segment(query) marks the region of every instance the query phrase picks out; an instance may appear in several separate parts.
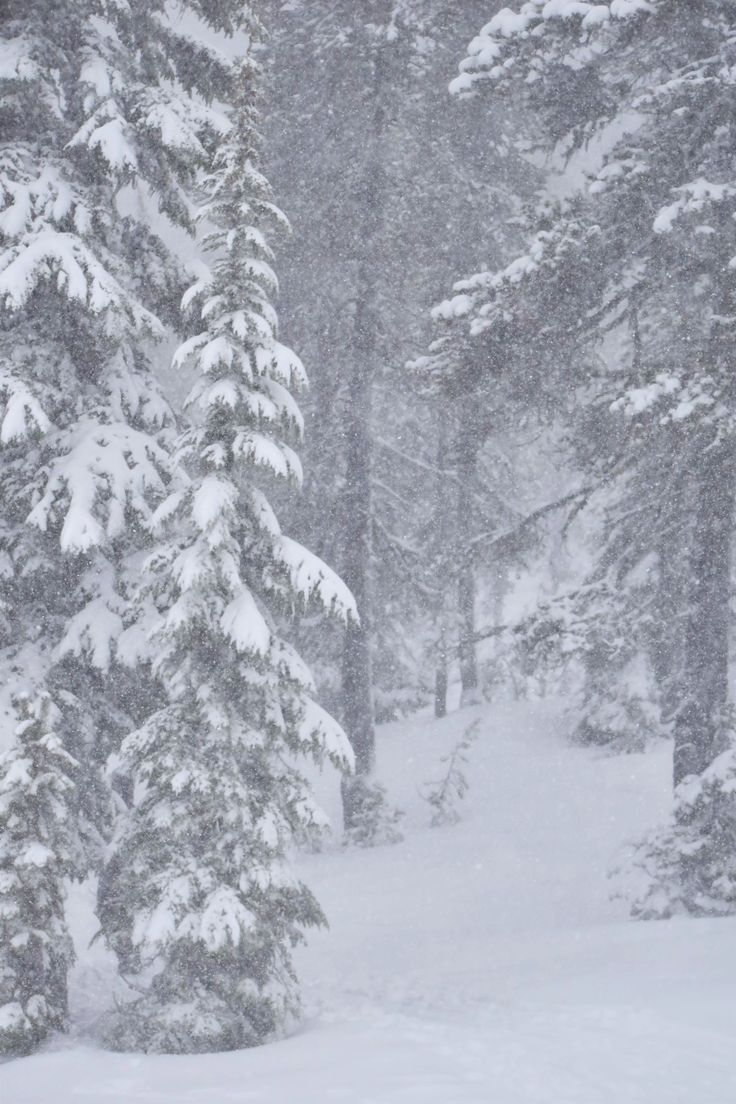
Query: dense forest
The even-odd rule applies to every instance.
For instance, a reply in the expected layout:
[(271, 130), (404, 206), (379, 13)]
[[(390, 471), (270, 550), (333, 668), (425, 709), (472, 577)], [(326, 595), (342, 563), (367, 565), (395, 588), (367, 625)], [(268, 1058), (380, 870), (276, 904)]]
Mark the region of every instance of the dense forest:
[[(243, 1052), (240, 1067), (211, 1067), (203, 1093), (262, 1104), (488, 1102), (730, 1104), (736, 1073), (724, 1025), (736, 978), (736, 734), (732, 619), (736, 502), (736, 2), (731, 0), (194, 0), (1, 0), (0, 34), (0, 1054), (86, 1061), (87, 1095), (99, 1100), (194, 1101), (173, 1064), (122, 1090), (123, 1055)], [(556, 960), (567, 987), (551, 998), (542, 980), (500, 1025), (498, 1008), (526, 974), (520, 933), (529, 931), (543, 979)], [(1, 1065), (14, 1103), (46, 1104), (50, 1075), (36, 1058)], [(550, 935), (561, 927), (592, 948), (601, 972), (595, 998), (574, 996), (587, 969)], [(578, 1010), (578, 999), (610, 1027), (612, 1067)], [(457, 1070), (433, 1069), (440, 1024)], [(373, 1047), (395, 1056), (384, 1075), (363, 1066)], [(467, 967), (441, 965), (454, 940), (469, 948)], [(303, 1039), (320, 1071), (280, 1050)], [(667, 976), (678, 1012), (661, 1012), (658, 979)], [(623, 1000), (611, 979), (622, 974), (641, 986)], [(545, 1023), (543, 1044), (525, 1051), (531, 1023)], [(646, 1009), (646, 1060), (632, 1041)], [(472, 981), (508, 957), (508, 975)]]

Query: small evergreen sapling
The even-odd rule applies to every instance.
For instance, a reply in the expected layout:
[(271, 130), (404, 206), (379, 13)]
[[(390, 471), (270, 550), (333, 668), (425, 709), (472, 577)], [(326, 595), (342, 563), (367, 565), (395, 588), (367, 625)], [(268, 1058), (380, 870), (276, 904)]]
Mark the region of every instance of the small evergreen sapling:
[(447, 765), (444, 776), (438, 781), (430, 784), (431, 788), (425, 797), (432, 810), (430, 827), (438, 827), (457, 824), (461, 818), (457, 807), (465, 798), (469, 785), (464, 769), (467, 765), (469, 750), (478, 738), (480, 722), (477, 718), (465, 730), (461, 738), (449, 754), (441, 758), (441, 763)]
[(16, 730), (17, 742), (0, 763), (0, 1054), (29, 1054), (51, 1031), (64, 1028), (67, 1012), (67, 973), (74, 953), (64, 917), (64, 881), (74, 870), (74, 849), (70, 811), (77, 764), (64, 748), (54, 729), (60, 717), (48, 694), (35, 699), (19, 698), (16, 703), (21, 722)]

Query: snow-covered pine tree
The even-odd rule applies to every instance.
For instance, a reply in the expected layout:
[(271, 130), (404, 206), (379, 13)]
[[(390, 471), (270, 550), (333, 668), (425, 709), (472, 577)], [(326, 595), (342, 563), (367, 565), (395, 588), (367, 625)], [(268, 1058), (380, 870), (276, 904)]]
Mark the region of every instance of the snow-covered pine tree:
[[(661, 835), (652, 845), (663, 877), (639, 913), (660, 914), (682, 907), (698, 911), (732, 909), (734, 900), (727, 866), (734, 844), (729, 758), (734, 737), (728, 705), (729, 613), (733, 535), (736, 394), (732, 369), (736, 242), (733, 155), (736, 96), (730, 74), (734, 61), (733, 5), (725, 0), (698, 0), (681, 6), (661, 0), (612, 0), (608, 3), (530, 1), (499, 13), (474, 41), (455, 89), (468, 94), (489, 87), (514, 91), (536, 135), (545, 134), (579, 156), (595, 135), (601, 153), (588, 187), (539, 228), (527, 255), (501, 273), (481, 275), (463, 306), (476, 329), (489, 331), (531, 309), (568, 342), (603, 351), (605, 364), (589, 397), (607, 415), (620, 416), (622, 447), (618, 462), (608, 466), (616, 505), (610, 516), (629, 567), (617, 579), (640, 578), (645, 555), (653, 566), (650, 608), (671, 609), (673, 592), (682, 614), (679, 644), (670, 631), (656, 637), (652, 667), (667, 685), (675, 739), (676, 813), (663, 848)], [(627, 330), (635, 335), (627, 356), (623, 335)], [(618, 338), (619, 353), (611, 355), (612, 339)]]
[[(116, 194), (131, 179), (133, 151), (121, 118), (98, 131), (88, 123), (121, 83), (121, 43), (109, 25), (93, 19), (93, 6), (80, 2), (62, 13), (53, 5), (38, 0), (19, 9), (5, 25), (3, 131), (6, 137), (0, 179), (0, 306), (4, 323), (0, 332), (2, 411), (0, 478), (3, 486), (3, 588), (9, 656), (44, 669), (64, 654), (87, 652), (101, 669), (110, 661), (110, 640), (122, 628), (115, 576), (113, 546), (126, 537), (126, 524), (147, 515), (147, 495), (162, 490), (159, 474), (164, 457), (155, 439), (167, 412), (148, 367), (144, 344), (163, 331), (150, 307), (167, 281), (160, 246), (136, 218), (116, 217)], [(131, 94), (142, 94), (129, 73)], [(136, 254), (138, 266), (134, 273), (129, 260)], [(156, 140), (145, 142), (150, 156)]]
[(290, 949), (324, 916), (310, 890), (290, 876), (284, 864), (293, 837), (321, 828), (324, 822), (300, 770), (303, 761), (328, 759), (344, 770), (353, 757), (341, 728), (316, 703), (310, 674), (292, 647), (278, 635), (274, 615), (292, 615), (313, 600), (349, 623), (356, 615), (351, 593), (321, 561), (283, 534), (264, 492), (273, 478), (299, 483), (300, 463), (289, 442), (300, 438), (302, 418), (291, 392), (306, 382), (300, 360), (277, 339), (277, 319), (270, 301), (277, 288), (266, 232), (284, 223), (258, 166), (257, 67), (251, 50), (231, 67), (228, 90), (233, 125), (217, 147), (203, 187), (204, 248), (211, 266), (185, 296), (184, 309), (195, 316), (195, 333), (179, 348), (175, 363), (196, 365), (199, 376), (189, 399), (194, 423), (181, 438), (178, 457), (190, 473), (189, 485), (161, 505), (155, 520), (162, 539), (148, 564), (149, 591), (161, 615), (153, 633), (154, 669), (167, 691), (167, 702), (124, 742), (117, 764), (135, 780), (135, 799), (101, 883), (99, 909), (103, 930), (140, 995), (113, 1014), (107, 1035), (115, 1048), (176, 1052), (223, 1050), (258, 1044), (282, 1030), (299, 1005)]
[[(146, 675), (145, 637), (130, 598), (137, 571), (135, 559), (149, 541), (147, 521), (170, 480), (166, 436), (170, 414), (153, 373), (155, 350), (184, 284), (162, 232), (161, 212), (185, 231), (193, 228), (186, 194), (223, 120), (211, 99), (222, 90), (225, 70), (218, 52), (201, 43), (195, 18), (207, 16), (214, 29), (230, 31), (243, 6), (236, 0), (186, 4), (170, 19), (164, 0), (76, 0), (60, 5), (50, 0), (12, 0), (2, 8), (0, 80), (0, 493), (0, 518), (3, 678), (11, 687), (46, 683), (61, 714), (54, 728), (79, 764), (76, 827), (86, 842), (82, 867), (99, 864), (100, 838), (112, 828), (112, 797), (101, 768), (122, 737), (148, 713), (156, 692)], [(120, 663), (142, 657), (144, 662), (127, 674)]]
[(66, 751), (55, 728), (60, 716), (48, 695), (19, 698), (16, 703), (20, 719), (16, 743), (0, 760), (0, 1054), (28, 1054), (53, 1031), (64, 1028), (67, 1011), (67, 971), (74, 955), (64, 916), (64, 881), (78, 866), (74, 789), (79, 766)]

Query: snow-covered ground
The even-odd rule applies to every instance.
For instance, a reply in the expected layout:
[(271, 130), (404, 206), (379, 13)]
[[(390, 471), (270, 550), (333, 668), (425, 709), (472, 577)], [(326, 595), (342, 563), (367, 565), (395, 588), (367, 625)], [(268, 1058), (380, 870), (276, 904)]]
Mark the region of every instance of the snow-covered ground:
[[(305, 879), (312, 885), (330, 917), (331, 929), (314, 937), (299, 957), (307, 1014), (299, 1031), (285, 1041), (247, 1052), (187, 1058), (114, 1055), (96, 1050), (79, 1037), (61, 1040), (41, 1055), (0, 1066), (0, 1099), (6, 1104), (426, 1104), (735, 1104), (736, 1052), (732, 1036), (736, 1006), (736, 922), (730, 920), (636, 923), (628, 921), (623, 903), (610, 901), (606, 873), (623, 842), (663, 817), (668, 801), (668, 749), (613, 759), (566, 745), (559, 711), (546, 702), (478, 708), (438, 722), (426, 718), (384, 727), (380, 735), (380, 773), (394, 800), (406, 810), (404, 843), (371, 851), (332, 851), (300, 859)], [(429, 830), (429, 811), (418, 790), (475, 715), (482, 717), (480, 736), (470, 753), (471, 786), (459, 826)], [(76, 1016), (88, 1025), (108, 992), (103, 957), (98, 950), (76, 974)], [(337, 806), (335, 779), (323, 781), (326, 802)]]

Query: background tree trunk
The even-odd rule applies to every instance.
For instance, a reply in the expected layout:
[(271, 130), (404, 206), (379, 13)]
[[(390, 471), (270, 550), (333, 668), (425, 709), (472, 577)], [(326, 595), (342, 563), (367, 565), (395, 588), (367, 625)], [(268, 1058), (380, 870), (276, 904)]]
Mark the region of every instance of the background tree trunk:
[(461, 706), (474, 705), (478, 700), (477, 632), (475, 602), (476, 594), (475, 551), (472, 541), (475, 534), (474, 497), (480, 439), (477, 415), (473, 408), (478, 406), (479, 398), (469, 392), (468, 398), (461, 401), (456, 448), (456, 466), (458, 483), (456, 527), (457, 539), (457, 587), (459, 634), (459, 658), (461, 685)]
[[(360, 227), (360, 260), (357, 279), (352, 344), (352, 360), (348, 375), (348, 401), (346, 409), (347, 446), (342, 531), (344, 536), (343, 577), (355, 597), (361, 621), (346, 630), (342, 658), (342, 709), (344, 725), (355, 754), (358, 781), (372, 772), (375, 755), (375, 740), (371, 643), (371, 566), (373, 511), (372, 492), (372, 436), (373, 386), (377, 370), (379, 314), (378, 304), (381, 269), (379, 234), (385, 214), (386, 178), (383, 160), (383, 140), (385, 128), (384, 91), (385, 45), (380, 38), (370, 44), (373, 51), (373, 75), (370, 147), (362, 190), (362, 221)], [(359, 790), (347, 782), (343, 787), (343, 807), (345, 828), (352, 827), (359, 812)]]
[(435, 653), (435, 675), (434, 712), (436, 717), (441, 718), (447, 714), (447, 698), (449, 674), (448, 667), (448, 635), (447, 582), (449, 575), (451, 548), (451, 522), (450, 513), (452, 498), (449, 492), (448, 447), (447, 419), (445, 409), (439, 408), (437, 420), (437, 443), (435, 489), (435, 506), (431, 539), (435, 546), (433, 582), (437, 597), (437, 639)]
[(689, 775), (702, 773), (720, 751), (720, 739), (728, 697), (731, 565), (736, 469), (733, 440), (729, 439), (718, 445), (698, 449), (699, 463), (697, 504), (691, 551), (689, 600), (684, 624), (684, 672), (681, 703), (675, 719), (673, 773), (675, 786)]
[[(361, 620), (359, 624), (351, 624), (345, 631), (342, 667), (342, 707), (344, 724), (356, 757), (356, 773), (369, 774), (373, 766), (375, 745), (371, 665), (371, 597), (370, 582), (372, 509), (371, 504), (371, 444), (370, 439), (371, 377), (356, 357), (350, 388), (351, 402), (343, 522), (344, 546), (343, 577), (355, 597)], [(365, 334), (370, 334), (370, 327), (366, 326)]]

